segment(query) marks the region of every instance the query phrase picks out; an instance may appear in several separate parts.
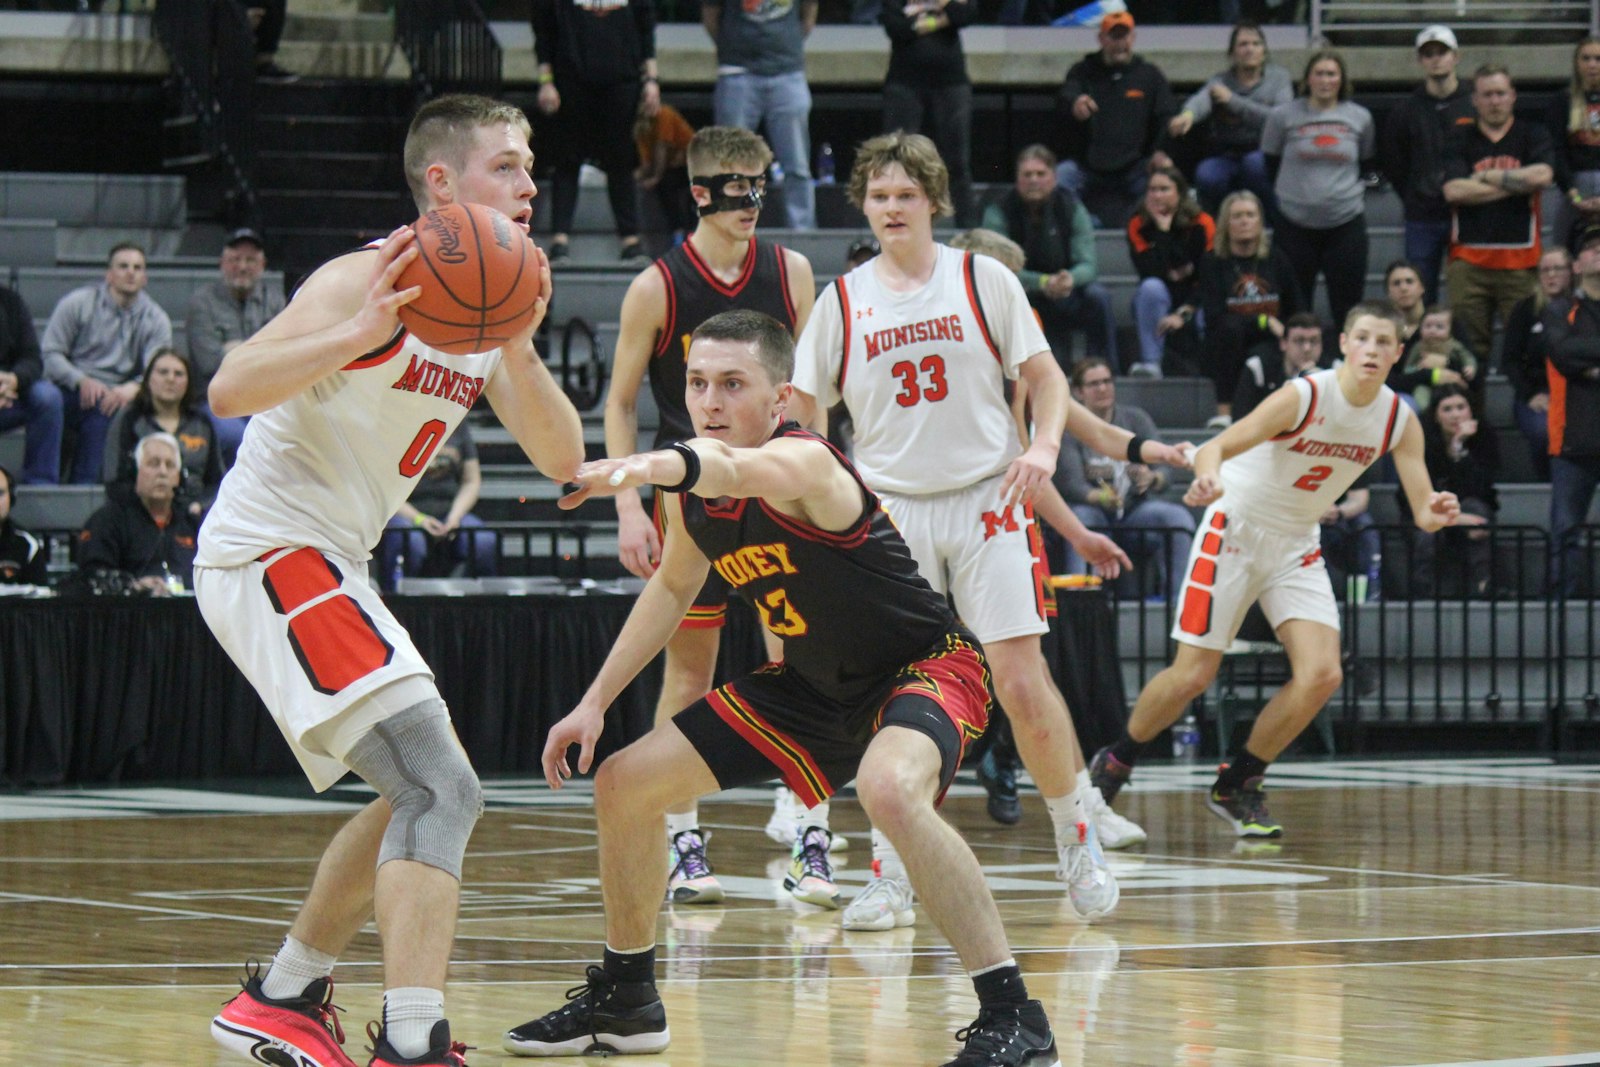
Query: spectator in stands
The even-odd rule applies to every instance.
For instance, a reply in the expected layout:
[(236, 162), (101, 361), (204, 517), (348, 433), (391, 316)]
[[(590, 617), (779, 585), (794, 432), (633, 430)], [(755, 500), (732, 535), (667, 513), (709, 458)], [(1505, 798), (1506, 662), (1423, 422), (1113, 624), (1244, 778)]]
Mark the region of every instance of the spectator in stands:
[(1018, 273), (1024, 269), (1026, 258), (1021, 246), (1002, 234), (988, 229), (977, 228), (955, 234), (946, 242), (953, 248), (989, 256), (999, 261), (1014, 273)]
[(84, 571), (121, 571), (133, 579), (136, 586), (156, 596), (191, 588), (198, 522), (174, 502), (181, 475), (181, 446), (173, 435), (159, 431), (140, 440), (134, 449), (137, 472), (133, 499), (112, 499), (90, 516), (79, 538), (78, 564)]
[(1448, 384), (1471, 388), (1478, 379), (1479, 360), (1464, 344), (1453, 336), (1453, 316), (1448, 305), (1436, 304), (1427, 308), (1416, 335), (1416, 343), (1408, 346), (1402, 362), (1401, 382), (1402, 396), (1409, 396), (1414, 408), (1419, 411), (1430, 407), (1433, 387)]
[(1214, 427), (1230, 425), (1232, 400), (1242, 365), (1249, 354), (1260, 344), (1268, 353), (1276, 349), (1285, 331), (1284, 322), (1303, 308), (1292, 264), (1264, 230), (1261, 200), (1253, 193), (1243, 190), (1230, 194), (1222, 204), (1212, 253), (1203, 258), (1200, 275), (1200, 304), (1205, 320), (1204, 371), (1213, 380), (1218, 413), (1207, 425)]
[[(1194, 516), (1181, 504), (1157, 497), (1168, 481), (1165, 472), (1149, 465), (1110, 458), (1086, 448), (1069, 432), (1063, 437), (1059, 461), (1053, 478), (1060, 493), (1087, 528), (1107, 532), (1134, 557), (1158, 561), (1164, 583), (1153, 589), (1173, 603), (1182, 581), (1195, 526)], [(1115, 426), (1132, 431), (1137, 438), (1160, 436), (1155, 422), (1144, 409), (1116, 403), (1116, 386), (1111, 368), (1103, 359), (1089, 358), (1074, 364), (1069, 377), (1077, 399), (1099, 418)], [(1066, 548), (1066, 568), (1069, 573), (1086, 573), (1088, 565), (1068, 542)]]
[(1324, 356), (1322, 324), (1309, 312), (1298, 312), (1285, 320), (1283, 336), (1278, 339), (1278, 356), (1258, 347), (1244, 362), (1233, 397), (1231, 415), (1236, 420), (1244, 418), (1263, 400), (1287, 381), (1332, 366), (1332, 361)]
[(716, 46), (718, 75), (713, 94), (714, 124), (762, 131), (782, 171), (782, 187), (788, 227), (811, 230), (816, 226), (815, 199), (810, 158), (809, 114), (813, 103), (804, 68), (804, 42), (817, 22), (819, 0), (773, 0), (751, 4), (741, 0), (702, 0), (701, 20)]
[(1335, 50), (1323, 49), (1312, 54), (1305, 68), (1303, 96), (1272, 110), (1267, 119), (1261, 145), (1274, 181), (1279, 217), (1274, 240), (1294, 265), (1298, 287), (1309, 309), (1314, 306), (1315, 283), (1319, 272), (1326, 278), (1332, 321), (1343, 324), (1350, 308), (1363, 299), (1368, 252), (1368, 234), (1364, 210), (1365, 188), (1362, 172), (1376, 152), (1376, 131), (1370, 111), (1351, 100), (1353, 90), (1343, 57)]
[(99, 482), (107, 432), (113, 416), (137, 394), (141, 371), (156, 352), (172, 344), (170, 317), (147, 293), (146, 255), (139, 246), (123, 242), (112, 249), (104, 282), (75, 289), (59, 301), (50, 318), (41, 346), (45, 375), (63, 393), (65, 424), (77, 433), (70, 480), (79, 485)]
[(1402, 317), (1400, 340), (1403, 348), (1416, 336), (1427, 306), (1424, 298), (1425, 288), (1419, 268), (1406, 259), (1392, 261), (1385, 270), (1385, 292), (1390, 304)]
[(277, 64), (276, 55), (286, 23), (287, 0), (244, 0), (243, 6), (254, 36), (256, 76), (258, 80), (278, 84), (289, 84), (299, 80), (300, 75)]
[(655, 196), (675, 243), (680, 242), (697, 225), (687, 166), (687, 150), (695, 131), (674, 106), (663, 103), (651, 114), (642, 99), (633, 130), (640, 163), (635, 175), (638, 189)]
[(640, 243), (634, 183), (635, 149), (631, 131), (641, 109), (652, 115), (661, 102), (655, 55), (656, 14), (653, 0), (627, 0), (625, 12), (619, 3), (593, 4), (577, 0), (532, 0), (531, 15), (538, 68), (537, 108), (542, 115), (555, 118), (548, 135), (540, 139), (555, 164), (551, 241), (546, 250), (553, 266), (570, 256), (570, 235), (576, 214), (581, 166), (591, 158), (606, 175), (608, 196), (620, 244), (619, 257), (625, 267), (642, 268), (650, 263)]
[(971, 158), (972, 91), (959, 31), (978, 17), (976, 0), (882, 0), (880, 19), (892, 44), (884, 88), (883, 130), (928, 134), (950, 172), (950, 191), (958, 227), (974, 226), (977, 213), (973, 196)]
[(1188, 185), (1176, 167), (1152, 168), (1142, 202), (1128, 223), (1127, 237), (1134, 265), (1141, 279), (1131, 304), (1139, 340), (1139, 357), (1129, 370), (1134, 377), (1160, 378), (1163, 352), (1167, 337), (1185, 335), (1198, 338), (1194, 319), (1199, 307), (1199, 267), (1206, 253), (1212, 250), (1215, 233), (1214, 221), (1189, 195)]
[[(226, 353), (253, 335), (282, 310), (286, 302), (281, 286), (263, 281), (266, 262), (263, 240), (258, 232), (248, 227), (232, 231), (225, 240), (220, 262), (221, 278), (198, 288), (189, 300), (187, 312), (188, 361), (193, 372), (193, 395), (199, 399), (199, 405), (208, 415), (210, 411), (206, 398), (210, 381)], [(225, 461), (231, 462), (242, 440), (247, 418), (213, 420)]]
[[(1423, 419), (1426, 464), (1436, 490), (1455, 492), (1460, 502), (1462, 512), (1455, 525), (1436, 534), (1413, 531), (1412, 595), (1431, 596), (1467, 593), (1480, 596), (1488, 590), (1491, 576), (1491, 544), (1485, 527), (1492, 523), (1499, 504), (1496, 486), (1500, 465), (1499, 443), (1493, 427), (1480, 419), (1467, 387), (1452, 383), (1435, 388)], [(1435, 561), (1441, 543), (1447, 557), (1455, 561), (1443, 576), (1436, 574)], [(1407, 522), (1412, 516), (1404, 493), (1398, 495), (1402, 514)]]
[(1422, 283), (1421, 302), (1430, 304), (1438, 299), (1440, 266), (1449, 241), (1451, 214), (1443, 195), (1445, 155), (1454, 129), (1472, 125), (1475, 119), (1471, 87), (1461, 83), (1456, 73), (1459, 56), (1456, 38), (1449, 26), (1431, 25), (1419, 32), (1415, 43), (1417, 61), (1424, 74), (1422, 84), (1390, 112), (1385, 125), (1379, 162), (1388, 181), (1403, 200), (1405, 259), (1414, 266)]
[(1550, 398), (1546, 366), (1547, 354), (1542, 314), (1552, 300), (1570, 296), (1574, 284), (1571, 257), (1563, 246), (1544, 251), (1538, 266), (1538, 288), (1514, 307), (1508, 317), (1502, 341), (1501, 368), (1511, 382), (1514, 391), (1513, 412), (1518, 428), (1529, 443), (1534, 472), (1540, 481), (1550, 480), (1548, 413)]
[(16, 483), (10, 471), (0, 465), (0, 584), (42, 586), (46, 584), (48, 556), (44, 543), (31, 534), (12, 523), (10, 515)]
[(1443, 193), (1455, 213), (1446, 276), (1451, 307), (1466, 330), (1470, 350), (1484, 355), (1491, 351), (1494, 317), (1505, 321), (1517, 302), (1534, 292), (1541, 245), (1537, 200), (1554, 179), (1555, 154), (1549, 133), (1539, 123), (1515, 121), (1513, 114), (1516, 94), (1509, 71), (1496, 63), (1480, 67), (1474, 76), (1473, 100), (1477, 121), (1456, 131), (1447, 149)]
[[(481, 496), (482, 476), (476, 445), (467, 422), (463, 421), (442, 447), (438, 448), (409, 498), (389, 521), (379, 549), (380, 587), (392, 593), (397, 576), (417, 577), (431, 570), (476, 577), (496, 574), (500, 539), (472, 510)], [(442, 568), (431, 566), (436, 561), (446, 565)]]
[(1177, 109), (1167, 79), (1157, 66), (1133, 54), (1135, 30), (1133, 15), (1121, 12), (1104, 15), (1099, 28), (1099, 51), (1089, 54), (1070, 68), (1058, 93), (1058, 104), (1083, 158), (1061, 162), (1058, 180), (1096, 215), (1101, 225), (1118, 228), (1143, 193), (1150, 165), (1170, 166), (1172, 161), (1161, 146), (1168, 122)]
[(1039, 318), (1058, 362), (1070, 364), (1072, 349), (1071, 332), (1076, 329), (1084, 331), (1088, 355), (1105, 358), (1113, 367), (1117, 366), (1115, 323), (1109, 292), (1099, 283), (1093, 224), (1085, 207), (1071, 191), (1057, 184), (1054, 153), (1039, 143), (1024, 147), (1017, 157), (1015, 185), (984, 211), (983, 228), (1003, 233), (1023, 248), (1027, 262), (1018, 276)]
[(1292, 76), (1282, 66), (1269, 62), (1265, 36), (1258, 24), (1243, 21), (1233, 27), (1228, 48), (1230, 68), (1212, 77), (1186, 100), (1181, 111), (1169, 121), (1168, 132), (1174, 138), (1182, 138), (1198, 127), (1205, 133), (1204, 155), (1195, 169), (1195, 186), (1202, 205), (1213, 213), (1227, 194), (1241, 187), (1255, 193), (1264, 204), (1271, 204), (1271, 183), (1260, 144), (1267, 115), (1275, 107), (1294, 99)]
[(137, 443), (153, 433), (170, 433), (179, 443), (181, 451), (180, 481), (175, 493), (175, 504), (198, 521), (214, 500), (224, 472), (220, 443), (212, 418), (196, 403), (195, 380), (189, 361), (171, 347), (158, 351), (147, 366), (137, 395), (116, 415), (108, 435), (103, 475), (111, 498), (133, 499), (138, 467), (133, 455)]
[(1584, 523), (1600, 479), (1600, 222), (1580, 224), (1572, 242), (1579, 282), (1572, 296), (1552, 299), (1543, 316), (1550, 390), (1549, 423), (1549, 453), (1551, 457), (1551, 588), (1563, 596), (1577, 595), (1585, 572), (1594, 585), (1593, 558), (1585, 566), (1579, 528)]
[(54, 484), (59, 480), (63, 417), (63, 400), (60, 390), (44, 378), (39, 344), (30, 310), (19, 294), (0, 284), (0, 433), (22, 426), (26, 426), (22, 478), (23, 484)]
[(1566, 241), (1579, 217), (1586, 219), (1600, 218), (1600, 38), (1586, 37), (1574, 48), (1572, 76), (1568, 92), (1562, 100), (1559, 128), (1564, 130), (1559, 156), (1558, 178), (1566, 193), (1553, 221), (1553, 231), (1558, 241)]

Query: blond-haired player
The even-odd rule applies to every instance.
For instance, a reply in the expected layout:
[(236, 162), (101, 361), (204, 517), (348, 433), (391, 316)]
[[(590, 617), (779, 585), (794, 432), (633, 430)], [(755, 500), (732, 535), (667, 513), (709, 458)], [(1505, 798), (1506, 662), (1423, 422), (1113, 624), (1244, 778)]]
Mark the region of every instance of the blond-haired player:
[(1095, 755), (1090, 774), (1109, 801), (1128, 780), (1139, 755), (1210, 684), (1249, 607), (1258, 600), (1290, 659), (1291, 677), (1262, 710), (1239, 752), (1221, 770), (1206, 803), (1242, 837), (1277, 837), (1283, 830), (1266, 809), (1262, 780), (1268, 766), (1311, 721), (1341, 683), (1339, 616), (1320, 550), (1320, 518), (1366, 468), (1391, 451), (1418, 528), (1431, 532), (1454, 523), (1461, 510), (1453, 493), (1433, 491), (1425, 464), (1423, 432), (1404, 401), (1383, 383), (1400, 354), (1398, 314), (1385, 305), (1363, 303), (1348, 312), (1339, 342), (1344, 359), (1337, 367), (1288, 381), (1243, 419), (1207, 443), (1194, 457), (1195, 478), (1184, 498), (1189, 506), (1207, 506), (1192, 546), (1172, 637), (1179, 645), (1173, 663), (1144, 686), (1122, 739)]

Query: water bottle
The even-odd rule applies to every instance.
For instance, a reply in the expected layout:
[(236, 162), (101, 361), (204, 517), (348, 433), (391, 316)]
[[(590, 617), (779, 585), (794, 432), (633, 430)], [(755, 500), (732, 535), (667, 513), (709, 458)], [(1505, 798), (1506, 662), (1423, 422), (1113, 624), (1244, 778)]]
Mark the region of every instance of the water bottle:
[(49, 538), (50, 550), (47, 571), (50, 575), (59, 576), (70, 572), (72, 568), (71, 552), (69, 540), (66, 535), (56, 535)]
[(835, 183), (836, 177), (834, 152), (829, 142), (823, 141), (818, 149), (814, 172), (816, 184), (821, 185), (831, 185)]
[(392, 592), (399, 593), (400, 584), (405, 576), (405, 557), (403, 552), (396, 552), (393, 569), (390, 578), (390, 587)]
[(1193, 764), (1198, 761), (1201, 734), (1199, 724), (1193, 712), (1189, 712), (1172, 728), (1172, 741), (1174, 762), (1185, 764)]

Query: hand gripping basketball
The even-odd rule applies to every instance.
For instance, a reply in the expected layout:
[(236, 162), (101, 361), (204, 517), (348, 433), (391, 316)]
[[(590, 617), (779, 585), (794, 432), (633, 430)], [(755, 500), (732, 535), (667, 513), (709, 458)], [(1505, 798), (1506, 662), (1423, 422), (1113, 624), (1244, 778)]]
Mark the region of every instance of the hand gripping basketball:
[(398, 290), (418, 285), (421, 295), (398, 310), (401, 323), (424, 344), (450, 354), (473, 354), (500, 347), (531, 328), (543, 304), (542, 259), (531, 238), (503, 214), (485, 205), (456, 203), (429, 211), (413, 225), (418, 253), (402, 272), (395, 285)]

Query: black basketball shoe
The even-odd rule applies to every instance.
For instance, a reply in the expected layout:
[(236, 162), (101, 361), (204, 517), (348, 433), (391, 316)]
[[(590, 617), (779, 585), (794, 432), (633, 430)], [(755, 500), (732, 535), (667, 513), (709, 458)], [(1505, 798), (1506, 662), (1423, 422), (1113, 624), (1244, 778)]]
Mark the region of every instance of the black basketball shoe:
[(638, 982), (626, 991), (643, 999), (647, 990), (648, 1000), (634, 1007), (619, 1000), (619, 985), (601, 966), (588, 966), (585, 984), (567, 991), (567, 1005), (505, 1033), (503, 1049), (520, 1056), (567, 1056), (594, 1053), (619, 1054), (655, 1053), (667, 1049), (670, 1039), (664, 1007), (654, 988)]
[(1059, 1062), (1051, 1027), (1039, 1000), (1030, 1000), (1022, 1004), (1010, 1004), (980, 1009), (979, 1017), (969, 1026), (958, 1032), (955, 1037), (965, 1043), (964, 1051), (943, 1067), (1057, 1067)]
[(978, 779), (988, 793), (987, 812), (993, 820), (1003, 825), (1015, 825), (1021, 820), (1022, 813), (1016, 780), (1016, 763), (1013, 753), (1001, 750), (1003, 746), (997, 743), (990, 746), (978, 763), (976, 770)]
[(1119, 761), (1111, 752), (1110, 745), (1096, 752), (1088, 768), (1091, 783), (1099, 789), (1106, 804), (1112, 804), (1123, 786), (1127, 784), (1131, 777), (1134, 768)]
[(368, 1067), (466, 1067), (465, 1053), (470, 1049), (464, 1043), (452, 1041), (448, 1021), (441, 1019), (434, 1024), (430, 1033), (430, 1048), (415, 1058), (401, 1057), (389, 1043), (386, 1029), (374, 1022), (368, 1024), (368, 1038), (373, 1042), (372, 1055)]

